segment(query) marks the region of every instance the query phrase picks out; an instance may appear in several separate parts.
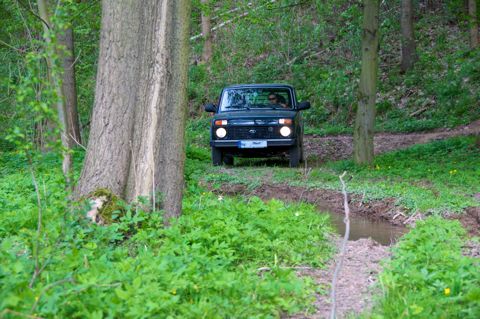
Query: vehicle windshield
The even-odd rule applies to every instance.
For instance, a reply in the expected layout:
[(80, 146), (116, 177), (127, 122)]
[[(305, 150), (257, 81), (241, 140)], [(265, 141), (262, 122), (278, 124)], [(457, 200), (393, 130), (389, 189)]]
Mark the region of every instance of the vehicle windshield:
[(237, 89), (226, 89), (223, 93), (221, 100), (220, 109), (222, 111), (232, 111), (256, 109), (267, 109), (292, 110), (292, 99), (290, 90), (286, 88), (239, 88)]

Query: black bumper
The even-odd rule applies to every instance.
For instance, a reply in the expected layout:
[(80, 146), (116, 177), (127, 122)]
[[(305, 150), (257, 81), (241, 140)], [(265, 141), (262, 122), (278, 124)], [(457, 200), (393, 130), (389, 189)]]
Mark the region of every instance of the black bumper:
[[(267, 143), (267, 147), (288, 146), (292, 146), (296, 144), (296, 140), (297, 139), (294, 138), (290, 139), (266, 139)], [(211, 140), (209, 145), (216, 147), (227, 147), (231, 148), (234, 147), (238, 147), (238, 144), (239, 140)], [(258, 139), (261, 140), (263, 139)]]

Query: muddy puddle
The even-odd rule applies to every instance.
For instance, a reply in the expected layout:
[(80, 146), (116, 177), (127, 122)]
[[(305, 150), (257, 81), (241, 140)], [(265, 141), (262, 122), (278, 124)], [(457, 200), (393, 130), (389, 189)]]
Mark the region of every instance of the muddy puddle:
[[(396, 242), (400, 237), (408, 231), (408, 228), (393, 225), (385, 221), (373, 221), (360, 216), (350, 216), (350, 233), (349, 240), (356, 240), (364, 238), (370, 238), (379, 243), (386, 246)], [(345, 232), (344, 216), (340, 214), (332, 212), (326, 212), (330, 217), (332, 224), (339, 235), (343, 236)]]

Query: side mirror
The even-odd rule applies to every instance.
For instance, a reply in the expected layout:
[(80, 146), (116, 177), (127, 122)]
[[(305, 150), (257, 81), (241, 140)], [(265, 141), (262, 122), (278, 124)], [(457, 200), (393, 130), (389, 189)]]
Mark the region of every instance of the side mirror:
[(216, 106), (214, 104), (210, 103), (209, 103), (205, 105), (204, 110), (207, 112), (216, 112), (217, 110)]
[(311, 106), (310, 102), (306, 101), (302, 102), (297, 105), (297, 109), (300, 110), (305, 110), (310, 108)]

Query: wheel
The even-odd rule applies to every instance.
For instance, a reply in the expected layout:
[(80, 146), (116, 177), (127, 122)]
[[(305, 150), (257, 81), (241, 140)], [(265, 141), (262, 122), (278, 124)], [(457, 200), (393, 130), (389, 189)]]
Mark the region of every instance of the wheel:
[(301, 148), (297, 145), (293, 146), (292, 146), (289, 151), (289, 166), (292, 167), (298, 167), (300, 160), (300, 154)]
[(232, 166), (234, 165), (234, 157), (231, 155), (225, 155), (223, 158), (223, 162), (227, 165)]
[(223, 154), (221, 150), (217, 148), (212, 146), (211, 151), (212, 159), (212, 163), (214, 166), (218, 166), (222, 165), (223, 161)]

